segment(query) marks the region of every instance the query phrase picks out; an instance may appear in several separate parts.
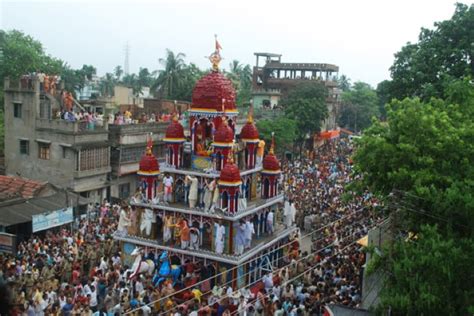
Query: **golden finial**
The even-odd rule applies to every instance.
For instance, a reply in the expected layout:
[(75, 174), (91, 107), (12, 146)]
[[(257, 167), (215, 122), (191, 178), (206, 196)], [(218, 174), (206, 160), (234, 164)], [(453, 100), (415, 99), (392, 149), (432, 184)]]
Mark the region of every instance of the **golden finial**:
[(146, 151), (146, 155), (151, 156), (152, 154), (152, 148), (153, 144), (152, 137), (152, 133), (150, 133), (147, 137), (147, 144)]
[(219, 69), (219, 63), (220, 63), (222, 59), (220, 55), (220, 51), (222, 48), (217, 39), (217, 35), (215, 35), (215, 51), (208, 57), (212, 65), (212, 70), (214, 71), (218, 71)]
[(253, 122), (253, 106), (252, 104), (249, 108), (249, 109), (247, 117), (247, 122), (252, 124)]
[(272, 136), (271, 145), (269, 152), (269, 154), (272, 154), (273, 156), (274, 152), (274, 143), (275, 145), (274, 138), (274, 132), (272, 132)]

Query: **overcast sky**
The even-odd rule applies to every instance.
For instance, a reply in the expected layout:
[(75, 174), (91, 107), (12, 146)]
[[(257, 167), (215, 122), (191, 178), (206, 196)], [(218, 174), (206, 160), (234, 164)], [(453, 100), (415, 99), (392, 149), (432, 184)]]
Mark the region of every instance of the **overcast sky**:
[(455, 0), (357, 0), (309, 0), (305, 1), (295, 0), (206, 0), (132, 1), (108, 0), (80, 1), (76, 0), (46, 1), (0, 0), (0, 27), (5, 30), (19, 29), (41, 41), (49, 54), (64, 60), (77, 69), (87, 63), (96, 66), (100, 75), (112, 71), (116, 65), (124, 65), (124, 49), (126, 42), (130, 44), (130, 70), (135, 73), (139, 67), (147, 67), (151, 70), (160, 69), (158, 58), (163, 57), (166, 48), (186, 54), (186, 60), (206, 69), (210, 65), (205, 58), (214, 48), (214, 34), (217, 34), (222, 47), (225, 67), (234, 59), (254, 65), (254, 52), (270, 52), (283, 54), (282, 60), (286, 62), (316, 62), (337, 64), (340, 68), (340, 74), (345, 74), (354, 81), (363, 81), (375, 86), (378, 82), (389, 78), (389, 68), (393, 62), (393, 55), (408, 41), (416, 41), (421, 27), (433, 28), (433, 22), (448, 19), (453, 15)]

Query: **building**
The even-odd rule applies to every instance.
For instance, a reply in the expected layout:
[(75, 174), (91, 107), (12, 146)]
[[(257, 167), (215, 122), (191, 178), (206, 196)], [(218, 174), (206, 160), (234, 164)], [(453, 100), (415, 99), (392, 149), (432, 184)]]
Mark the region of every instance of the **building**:
[(212, 265), (222, 285), (231, 281), (234, 289), (259, 280), (265, 272), (269, 272), (282, 264), (283, 251), (297, 244), (288, 243), (298, 231), (293, 225), (283, 225), (282, 209), (283, 197), (279, 183), (280, 165), (273, 151), (273, 145), (266, 157), (258, 156), (259, 133), (250, 116), (240, 132), (240, 140), (236, 139), (236, 118), (235, 93), (232, 83), (216, 68), (220, 57), (217, 49), (213, 57), (213, 70), (198, 81), (193, 89), (189, 128), (190, 141), (186, 141), (185, 128), (175, 118), (168, 126), (163, 140), (166, 144), (165, 161), (160, 163), (152, 153), (153, 141), (149, 139), (146, 153), (140, 161), (137, 174), (142, 190), (132, 197), (130, 214), (124, 208), (121, 212), (119, 228), (113, 238), (122, 242), (122, 251), (124, 262), (132, 267), (132, 276), (137, 275), (141, 265), (133, 265), (138, 248), (143, 248), (145, 256), (162, 251), (161, 257), (175, 258), (176, 262), (199, 261), (205, 266)]
[(281, 54), (267, 53), (253, 53), (256, 57), (256, 63), (253, 68), (252, 89), (252, 96), (253, 104), (256, 109), (265, 108), (273, 108), (279, 105), (281, 98), (288, 94), (289, 91), (297, 85), (301, 83), (310, 81), (321, 82), (327, 87), (329, 93), (327, 101), (329, 116), (323, 124), (323, 130), (330, 130), (336, 128), (336, 120), (339, 110), (340, 96), (341, 92), (337, 84), (337, 79), (339, 67), (333, 64), (317, 63), (283, 63), (281, 60)]
[[(100, 124), (89, 125), (85, 120), (72, 122), (56, 117), (62, 108), (60, 97), (44, 92), (37, 80), (32, 80), (28, 85), (20, 81), (14, 82), (6, 78), (4, 87), (5, 103), (5, 171), (7, 175), (19, 176), (42, 181), (49, 181), (55, 185), (77, 193), (93, 202), (100, 202), (105, 198), (127, 198), (136, 188), (136, 179), (128, 175), (138, 172), (138, 162), (145, 149), (146, 135), (153, 134), (155, 154), (164, 158), (162, 139), (167, 125), (162, 123), (153, 123), (118, 125), (109, 124), (105, 118)], [(108, 106), (98, 101), (87, 103), (87, 110), (102, 112)], [(82, 105), (76, 103), (77, 109), (85, 109)]]
[(72, 122), (55, 118), (56, 113), (60, 111), (61, 105), (57, 97), (41, 91), (39, 81), (33, 80), (31, 85), (25, 85), (5, 79), (4, 92), (5, 104), (4, 108), (5, 122), (5, 162), (6, 174), (19, 176), (42, 181), (50, 181), (55, 185), (78, 193), (95, 201), (99, 201), (107, 196), (108, 176), (111, 170), (110, 163), (110, 152), (108, 128), (106, 121), (102, 126), (90, 127), (86, 121)]
[(81, 204), (85, 204), (88, 202), (76, 194), (57, 187), (47, 182), (42, 182), (14, 176), (0, 176), (0, 232), (7, 233), (15, 235), (17, 241), (20, 242), (34, 233), (38, 233), (45, 230), (73, 222), (74, 209)]
[(165, 143), (162, 141), (165, 136), (165, 131), (168, 123), (156, 123), (131, 124), (119, 125), (109, 125), (109, 141), (111, 148), (111, 174), (109, 183), (111, 188), (110, 195), (120, 199), (126, 199), (136, 190), (138, 182), (136, 178), (136, 173), (139, 169), (139, 162), (146, 149), (145, 143), (150, 135), (153, 141), (153, 152), (156, 157), (165, 157)]

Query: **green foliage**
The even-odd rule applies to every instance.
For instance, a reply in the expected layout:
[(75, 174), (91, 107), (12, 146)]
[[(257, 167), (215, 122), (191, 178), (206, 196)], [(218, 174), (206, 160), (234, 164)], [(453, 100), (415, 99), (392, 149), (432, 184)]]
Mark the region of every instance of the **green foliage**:
[(385, 108), (386, 104), (390, 102), (390, 81), (386, 80), (384, 80), (377, 85), (376, 92), (378, 100), (378, 106), (381, 119), (385, 119), (386, 117), (386, 110)]
[(181, 53), (176, 54), (170, 50), (166, 50), (166, 58), (160, 58), (158, 62), (163, 66), (163, 70), (158, 71), (158, 75), (153, 82), (150, 89), (157, 92), (157, 94), (163, 98), (168, 99), (191, 101), (193, 87), (197, 81), (204, 73), (193, 63), (187, 64), (184, 59), (185, 55)]
[(281, 102), (284, 106), (286, 117), (295, 121), (297, 125), (297, 139), (301, 142), (303, 142), (314, 133), (320, 131), (322, 121), (327, 118), (328, 114), (326, 102), (326, 98), (328, 94), (327, 89), (323, 84), (319, 83), (308, 82), (299, 85), (288, 93), (288, 96)]
[(343, 93), (342, 98), (342, 109), (338, 120), (339, 125), (357, 132), (370, 126), (372, 118), (379, 116), (379, 107), (377, 95), (375, 91), (369, 84), (361, 82), (356, 82), (351, 88)]
[(296, 137), (297, 125), (295, 121), (284, 117), (280, 117), (274, 120), (258, 120), (257, 125), (261, 139), (264, 139), (267, 144), (271, 142), (272, 133), (273, 131), (275, 136), (276, 150), (279, 151), (283, 151), (289, 149)]
[(423, 225), (416, 237), (411, 240), (395, 243), (393, 247), (386, 247), (383, 253), (391, 254), (381, 257), (374, 255), (374, 261), (370, 264), (388, 271), (381, 294), (381, 304), (378, 311), (382, 315), (389, 305), (394, 315), (438, 315), (441, 310), (444, 315), (467, 315), (468, 308), (474, 306), (474, 276), (472, 272), (472, 258), (474, 258), (474, 244), (471, 239), (456, 239), (444, 236), (437, 231), (437, 226)]
[(238, 107), (242, 107), (250, 101), (251, 97), (252, 75), (252, 71), (250, 65), (243, 65), (237, 60), (233, 60), (229, 65), (230, 71), (226, 74), (233, 83), (236, 90), (236, 103)]
[(0, 29), (0, 46), (2, 50), (2, 57), (0, 60), (0, 77), (2, 81), (0, 84), (3, 88), (3, 79), (6, 77), (10, 77), (14, 79), (18, 79), (22, 75), (32, 72), (43, 72), (51, 74), (60, 74), (62, 67), (62, 62), (58, 59), (53, 58), (50, 56), (46, 55), (40, 42), (25, 34), (19, 31), (14, 30), (6, 32)]
[(351, 89), (351, 85), (350, 81), (352, 81), (345, 75), (341, 75), (337, 80), (338, 86), (343, 92), (348, 91)]
[(451, 82), (445, 89), (446, 100), (432, 98), (429, 102), (422, 102), (419, 98), (394, 100), (387, 106), (387, 123), (375, 122), (358, 142), (358, 148), (354, 158), (356, 171), (363, 175), (363, 184), (369, 186), (372, 192), (386, 197), (393, 192), (397, 195), (392, 205), (403, 213), (403, 230), (414, 232), (418, 237), (407, 243), (404, 238), (393, 241), (375, 265), (387, 272), (388, 277), (382, 291), (380, 312), (390, 306), (395, 315), (435, 315), (442, 310), (447, 315), (467, 314), (467, 309), (474, 304), (474, 276), (471, 271), (474, 260), (474, 164), (474, 90), (470, 78)]
[(452, 19), (436, 23), (433, 30), (422, 28), (418, 43), (409, 43), (405, 46), (395, 56), (395, 61), (391, 68), (391, 75), (393, 80), (389, 83), (390, 97), (400, 99), (416, 96), (428, 101), (431, 96), (444, 98), (444, 86), (446, 82), (466, 76), (474, 76), (474, 52), (473, 48), (474, 30), (474, 5), (468, 5), (457, 3), (455, 12)]

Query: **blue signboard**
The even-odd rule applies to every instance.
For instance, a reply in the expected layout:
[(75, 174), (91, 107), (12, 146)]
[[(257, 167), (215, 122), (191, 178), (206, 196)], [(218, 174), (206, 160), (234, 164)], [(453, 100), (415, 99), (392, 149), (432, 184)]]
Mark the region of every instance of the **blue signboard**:
[(44, 213), (32, 216), (32, 231), (35, 232), (43, 230), (73, 222), (73, 207), (69, 207), (55, 211), (53, 211), (48, 213)]

